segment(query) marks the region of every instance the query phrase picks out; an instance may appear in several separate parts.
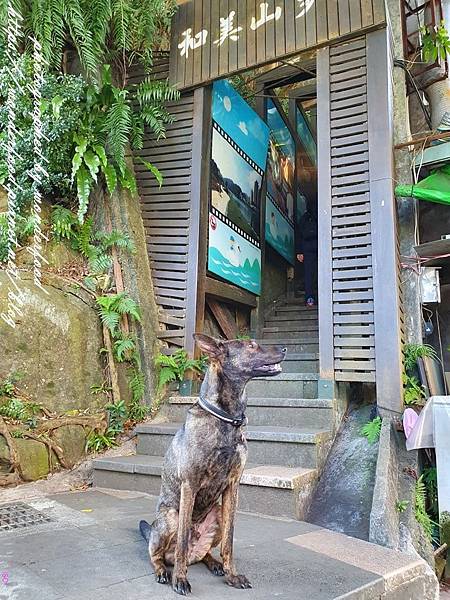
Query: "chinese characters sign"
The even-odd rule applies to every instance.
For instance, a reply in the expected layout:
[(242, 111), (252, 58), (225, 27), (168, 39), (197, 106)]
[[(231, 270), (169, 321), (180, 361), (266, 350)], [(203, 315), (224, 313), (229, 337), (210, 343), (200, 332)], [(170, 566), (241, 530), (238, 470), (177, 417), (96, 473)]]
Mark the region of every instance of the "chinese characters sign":
[(187, 0), (180, 5), (173, 19), (170, 65), (170, 80), (181, 89), (193, 86), (257, 66), (336, 39), (383, 25), (385, 20), (384, 0), (357, 0), (349, 3), (336, 0), (230, 0), (226, 3), (220, 0)]

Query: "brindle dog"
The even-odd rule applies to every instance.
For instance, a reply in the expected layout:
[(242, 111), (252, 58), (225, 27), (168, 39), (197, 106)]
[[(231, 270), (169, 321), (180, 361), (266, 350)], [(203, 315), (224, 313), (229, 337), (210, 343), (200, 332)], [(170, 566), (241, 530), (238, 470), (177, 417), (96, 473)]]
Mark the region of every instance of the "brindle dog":
[[(157, 510), (157, 517), (151, 526), (145, 521), (140, 522), (141, 533), (149, 543), (149, 555), (155, 570), (156, 581), (160, 583), (172, 582), (173, 591), (185, 596), (192, 590), (187, 578), (187, 566), (202, 561), (214, 575), (225, 576), (226, 583), (236, 588), (250, 588), (251, 584), (245, 576), (237, 574), (233, 559), (233, 535), (235, 514), (238, 501), (238, 487), (247, 457), (247, 444), (244, 433), (246, 402), (245, 386), (251, 378), (273, 375), (282, 372), (280, 363), (285, 357), (287, 351), (276, 346), (261, 347), (254, 341), (219, 341), (203, 334), (194, 334), (195, 338), (201, 350), (209, 356), (210, 364), (201, 388), (199, 401), (189, 409), (185, 424), (176, 434), (166, 454), (162, 475), (162, 485)], [(211, 550), (220, 544), (223, 563), (212, 557)], [(174, 565), (172, 576), (167, 569), (169, 565)]]

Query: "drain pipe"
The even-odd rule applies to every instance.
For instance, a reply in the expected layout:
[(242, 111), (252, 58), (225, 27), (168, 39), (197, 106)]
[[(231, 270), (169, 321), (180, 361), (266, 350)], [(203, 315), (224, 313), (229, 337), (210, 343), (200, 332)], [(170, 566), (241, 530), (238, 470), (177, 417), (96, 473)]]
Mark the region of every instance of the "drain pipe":
[[(445, 113), (450, 111), (450, 81), (448, 77), (445, 79), (432, 84), (425, 90), (430, 104), (431, 110), (432, 128), (437, 129)], [(443, 20), (447, 31), (450, 31), (450, 0), (442, 0), (442, 4)], [(450, 64), (450, 56), (447, 54), (447, 60)]]

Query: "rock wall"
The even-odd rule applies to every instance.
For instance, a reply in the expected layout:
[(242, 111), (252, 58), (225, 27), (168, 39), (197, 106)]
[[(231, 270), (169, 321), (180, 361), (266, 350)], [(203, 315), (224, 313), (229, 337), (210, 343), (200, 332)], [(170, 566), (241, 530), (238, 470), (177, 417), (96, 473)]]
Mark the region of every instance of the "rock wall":
[[(60, 413), (75, 409), (97, 408), (104, 404), (104, 398), (92, 394), (91, 386), (101, 384), (104, 379), (102, 360), (99, 353), (103, 345), (100, 322), (90, 295), (68, 283), (58, 276), (46, 274), (43, 278), (43, 291), (33, 284), (30, 272), (21, 272), (20, 286), (23, 303), (21, 310), (23, 315), (15, 319), (15, 328), (0, 320), (0, 379), (4, 379), (10, 372), (17, 371), (23, 375), (20, 381), (20, 389), (34, 401), (39, 402), (51, 410)], [(0, 271), (0, 313), (7, 312), (9, 280), (6, 271)]]

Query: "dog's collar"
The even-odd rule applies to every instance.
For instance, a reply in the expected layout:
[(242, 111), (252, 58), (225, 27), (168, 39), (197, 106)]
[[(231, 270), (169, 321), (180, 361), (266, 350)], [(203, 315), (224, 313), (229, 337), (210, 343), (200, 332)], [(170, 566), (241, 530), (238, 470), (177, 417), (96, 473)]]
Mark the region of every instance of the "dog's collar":
[(247, 423), (247, 418), (244, 414), (240, 417), (236, 417), (218, 407), (211, 404), (204, 398), (199, 397), (198, 403), (200, 407), (209, 413), (217, 418), (222, 421), (230, 424), (237, 428)]

